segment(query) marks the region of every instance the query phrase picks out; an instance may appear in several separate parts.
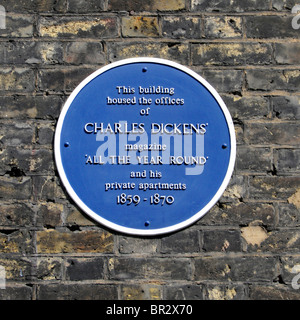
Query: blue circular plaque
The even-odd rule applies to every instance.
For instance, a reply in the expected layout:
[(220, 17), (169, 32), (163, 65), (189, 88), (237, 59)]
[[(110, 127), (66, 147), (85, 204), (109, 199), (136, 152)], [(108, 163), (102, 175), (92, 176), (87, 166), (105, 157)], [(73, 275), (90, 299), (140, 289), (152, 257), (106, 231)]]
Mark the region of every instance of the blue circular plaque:
[(55, 156), (57, 168), (61, 179), (68, 193), (80, 208), (98, 222), (117, 231), (138, 235), (156, 235), (175, 231), (183, 228), (197, 221), (218, 201), (228, 184), (234, 168), (236, 149), (234, 126), (230, 115), (222, 99), (212, 86), (196, 73), (181, 65), (167, 60), (150, 58), (136, 58), (123, 60), (104, 67), (93, 73), (76, 88), (65, 103), (58, 121), (55, 137)]

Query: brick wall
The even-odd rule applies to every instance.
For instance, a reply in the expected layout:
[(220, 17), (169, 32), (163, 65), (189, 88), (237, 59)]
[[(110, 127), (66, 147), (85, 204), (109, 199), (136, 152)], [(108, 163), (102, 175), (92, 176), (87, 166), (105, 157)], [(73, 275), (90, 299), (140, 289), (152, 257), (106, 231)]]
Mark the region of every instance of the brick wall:
[[(293, 288), (293, 268), (300, 264), (300, 124), (300, 70), (300, 31), (291, 26), (297, 14), (290, 12), (297, 2), (293, 0), (218, 0), (90, 0), (1, 0), (0, 4), (6, 8), (6, 29), (0, 30), (0, 262), (6, 272), (6, 289), (0, 289), (0, 299), (300, 299), (300, 289)], [(148, 56), (166, 58), (188, 66), (209, 81), (223, 97), (234, 120), (237, 137), (237, 162), (231, 182), (221, 199), (205, 217), (190, 227), (171, 235), (148, 238), (126, 236), (110, 231), (95, 223), (76, 207), (61, 186), (53, 159), (53, 138), (56, 122), (63, 104), (74, 88), (89, 74), (110, 62), (136, 56)]]

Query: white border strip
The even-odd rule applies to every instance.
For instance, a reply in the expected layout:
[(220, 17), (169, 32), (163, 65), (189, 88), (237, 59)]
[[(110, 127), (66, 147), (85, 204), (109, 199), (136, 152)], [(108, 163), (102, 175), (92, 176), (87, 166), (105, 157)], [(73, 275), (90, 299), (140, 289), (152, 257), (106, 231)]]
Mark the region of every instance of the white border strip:
[[(92, 218), (103, 225), (116, 231), (128, 234), (150, 236), (163, 234), (173, 232), (187, 227), (197, 221), (209, 211), (221, 197), (229, 183), (234, 169), (236, 154), (236, 142), (234, 126), (231, 116), (223, 100), (217, 92), (208, 82), (195, 72), (188, 68), (177, 63), (168, 60), (157, 58), (142, 57), (140, 58), (133, 58), (121, 60), (110, 64), (101, 68), (90, 75), (77, 86), (67, 100), (62, 110), (57, 123), (54, 142), (55, 161), (60, 178), (67, 191), (71, 197), (80, 208)], [(231, 150), (228, 168), (224, 179), (220, 187), (215, 195), (207, 205), (194, 215), (188, 219), (175, 225), (163, 228), (146, 230), (124, 227), (111, 222), (101, 217), (87, 206), (78, 196), (70, 184), (67, 178), (62, 164), (62, 160), (60, 151), (61, 139), (61, 132), (66, 114), (74, 99), (79, 93), (88, 83), (101, 74), (113, 68), (127, 64), (132, 64), (134, 63), (153, 63), (166, 65), (180, 70), (188, 74), (202, 84), (212, 95), (217, 101), (223, 112), (228, 125), (230, 137)]]

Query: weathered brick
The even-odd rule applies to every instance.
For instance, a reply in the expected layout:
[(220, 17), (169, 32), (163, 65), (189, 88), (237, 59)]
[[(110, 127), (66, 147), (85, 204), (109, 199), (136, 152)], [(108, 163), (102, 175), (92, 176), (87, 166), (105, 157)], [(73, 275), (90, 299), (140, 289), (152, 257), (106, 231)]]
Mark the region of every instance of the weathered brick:
[(121, 286), (121, 300), (161, 300), (162, 294), (162, 287), (154, 284), (145, 284), (135, 285), (127, 284)]
[(294, 122), (284, 122), (280, 123), (276, 122), (265, 122), (261, 123), (247, 123), (245, 126), (245, 131), (246, 139), (249, 144), (276, 145), (281, 145), (298, 146), (300, 143), (300, 128), (298, 124)]
[(99, 230), (92, 230), (76, 232), (59, 231), (48, 229), (50, 230), (38, 231), (37, 234), (37, 253), (75, 253), (112, 253), (114, 245), (113, 237), (110, 233)]
[(290, 65), (297, 64), (300, 58), (300, 53), (299, 55), (300, 49), (300, 43), (288, 42), (290, 43), (275, 43), (274, 46), (274, 53), (275, 59), (278, 64), (286, 64)]
[(11, 200), (25, 200), (30, 199), (31, 195), (32, 184), (31, 179), (30, 177), (13, 177), (1, 176), (0, 179), (0, 199)]
[(241, 38), (242, 36), (242, 18), (240, 17), (235, 17), (233, 16), (229, 17), (225, 16), (227, 17), (207, 17), (205, 20), (205, 36), (208, 38)]
[(0, 290), (0, 299), (3, 300), (31, 300), (33, 295), (33, 291), (32, 287), (31, 287), (26, 284), (12, 284), (8, 282), (7, 281), (5, 290)]
[[(1, 229), (0, 227), (0, 253), (23, 254), (32, 254), (33, 252), (32, 236), (30, 232), (27, 230), (5, 229)], [(23, 275), (19, 276), (23, 277)]]
[(253, 90), (269, 91), (276, 90), (285, 90), (293, 92), (298, 90), (300, 83), (300, 70), (286, 70), (288, 69), (283, 70), (273, 69), (275, 70), (269, 69), (262, 70), (256, 69), (258, 70), (252, 69), (254, 70), (246, 70), (246, 77), (248, 89)]
[(73, 13), (92, 13), (104, 11), (106, 8), (106, 0), (91, 0), (87, 1), (83, 0), (71, 0), (73, 1), (68, 1), (68, 12)]
[(96, 258), (74, 258), (66, 260), (66, 279), (71, 281), (90, 280), (95, 280), (102, 279), (104, 275), (104, 265), (105, 261), (103, 257)]
[(204, 43), (200, 44), (192, 44), (191, 49), (191, 57), (193, 65), (203, 65), (207, 66), (216, 65), (239, 65), (250, 64), (259, 65), (270, 64), (272, 61), (272, 49), (270, 44), (244, 43)]
[(52, 18), (41, 18), (39, 25), (39, 35), (43, 37), (58, 38), (103, 38), (118, 37), (118, 30), (117, 21), (115, 17), (96, 17), (92, 18), (88, 17), (54, 17)]
[(62, 204), (49, 202), (49, 203), (42, 204), (39, 206), (37, 215), (36, 224), (39, 226), (50, 227), (54, 227), (61, 226), (62, 224), (62, 216), (64, 209), (63, 205)]
[(131, 57), (139, 57), (144, 56), (157, 57), (171, 60), (176, 61), (182, 64), (188, 64), (189, 49), (188, 45), (183, 43), (172, 43), (148, 42), (144, 41), (142, 42), (109, 42), (108, 45), (109, 61), (115, 61)]
[(208, 70), (198, 71), (197, 73), (209, 82), (218, 92), (223, 93), (237, 93), (242, 91), (242, 89), (244, 78), (243, 72), (240, 70), (220, 70), (210, 69)]
[[(33, 263), (28, 259), (21, 256), (19, 257), (15, 255), (14, 256), (13, 258), (4, 258), (4, 257), (0, 259), (0, 265), (4, 267), (5, 268), (5, 272), (6, 280), (6, 285), (9, 285), (9, 281), (18, 281), (23, 282), (27, 280), (27, 281), (32, 279), (33, 269)], [(0, 290), (0, 294), (1, 292), (3, 290)]]
[(33, 99), (29, 96), (18, 95), (9, 96), (1, 97), (0, 110), (0, 117), (4, 119), (13, 119), (17, 120), (30, 119), (56, 119), (59, 115), (60, 109), (63, 103), (61, 97), (56, 95), (42, 96), (37, 96)]
[(156, 17), (133, 16), (132, 16), (130, 17), (123, 17), (122, 20), (122, 33), (123, 37), (158, 37), (159, 35), (159, 31), (158, 18)]
[(278, 173), (295, 173), (299, 172), (300, 168), (300, 149), (279, 149), (275, 150), (275, 160), (276, 158), (275, 166)]
[(138, 258), (134, 259), (130, 258), (119, 258), (115, 257), (110, 259), (109, 260), (109, 267), (110, 279), (126, 280), (127, 279), (152, 279), (169, 280), (187, 280), (191, 279), (191, 274), (192, 270), (191, 261), (185, 258), (163, 258), (165, 259), (157, 258)]
[(68, 68), (52, 69), (48, 69), (40, 70), (38, 74), (38, 85), (39, 89), (43, 91), (60, 92), (65, 90), (70, 91), (74, 89), (83, 80), (95, 70), (95, 69), (85, 67), (85, 68), (80, 67), (76, 68)]
[(36, 1), (28, 0), (3, 0), (1, 3), (6, 9), (7, 12), (18, 12), (22, 13), (27, 12), (36, 12), (34, 11), (43, 12), (64, 12), (66, 7), (67, 7), (67, 0), (34, 0)]
[(0, 71), (0, 92), (5, 92), (9, 91), (16, 92), (32, 92), (35, 88), (35, 80), (34, 71), (30, 69), (20, 68), (15, 68), (11, 67), (13, 68), (2, 68)]
[(275, 15), (277, 16), (267, 15), (261, 16), (255, 15), (257, 16), (245, 16), (244, 18), (246, 31), (245, 31), (247, 38), (260, 38), (258, 39), (267, 38), (285, 38), (289, 37), (298, 39), (298, 30), (293, 30), (291, 23), (292, 19), (291, 16), (281, 16)]
[(244, 226), (248, 225), (256, 221), (258, 221), (265, 226), (271, 229), (275, 227), (276, 223), (276, 215), (274, 207), (272, 205), (268, 204), (237, 202), (238, 203), (221, 203), (213, 207), (198, 223), (199, 225), (212, 226), (240, 226), (238, 225)]
[(83, 283), (73, 284), (57, 283), (52, 284), (42, 284), (38, 285), (37, 290), (37, 299), (40, 300), (118, 300), (118, 295), (117, 286), (113, 285), (105, 284), (97, 284)]
[(166, 286), (165, 289), (165, 299), (168, 300), (182, 300), (180, 301), (187, 300), (204, 300), (205, 298), (205, 288), (203, 284), (190, 284), (186, 285), (178, 284), (174, 284), (171, 286)]
[(119, 249), (120, 253), (126, 254), (135, 253), (156, 253), (158, 250), (159, 244), (159, 240), (157, 239), (151, 239), (131, 238), (124, 236), (126, 237), (120, 237), (119, 242)]
[(206, 295), (208, 300), (243, 300), (247, 299), (246, 290), (245, 286), (241, 285), (232, 284), (226, 285), (220, 284), (218, 285), (208, 284), (207, 283), (206, 288), (205, 297)]
[(272, 171), (272, 150), (269, 148), (255, 148), (247, 146), (242, 146), (237, 149), (236, 168), (238, 170), (245, 171), (249, 171), (259, 173), (264, 173)]
[(189, 39), (200, 39), (202, 30), (201, 23), (201, 19), (197, 17), (187, 17), (167, 16), (162, 19), (162, 35), (165, 37), (178, 39), (182, 38)]
[(63, 266), (62, 259), (58, 258), (38, 258), (37, 261), (37, 269), (36, 273), (37, 279), (42, 280), (50, 281), (57, 280), (62, 280), (62, 274)]
[(281, 300), (299, 300), (300, 296), (300, 292), (293, 289), (285, 287), (273, 286), (251, 285), (250, 290), (250, 299), (253, 300), (274, 300), (272, 301)]
[[(254, 120), (252, 119), (266, 118), (270, 116), (270, 103), (268, 98), (264, 97), (250, 96), (252, 97), (242, 97), (238, 95), (221, 95), (228, 108), (233, 119), (249, 119)], [(225, 79), (224, 84), (229, 83)], [(240, 79), (240, 91), (242, 85)], [(234, 85), (234, 80), (233, 83)], [(228, 91), (230, 90), (225, 90)]]
[(0, 164), (0, 173), (4, 174), (8, 174), (12, 176), (19, 176), (39, 174), (43, 174), (52, 173), (54, 170), (53, 155), (51, 150), (43, 149), (28, 149), (12, 147), (7, 147), (0, 156), (1, 163)]
[(10, 42), (2, 42), (0, 45), (0, 62), (3, 64), (14, 64), (12, 65), (21, 64), (51, 64), (62, 63), (63, 52), (63, 48), (62, 44), (55, 42), (46, 42), (24, 41), (14, 41)]
[(191, 5), (192, 11), (204, 11), (211, 12), (215, 11), (220, 12), (240, 12), (255, 11), (259, 11), (268, 10), (270, 2), (269, 0), (264, 2), (257, 0), (247, 0), (243, 1), (233, 0), (218, 1), (214, 0), (213, 1), (209, 0), (192, 0)]
[(296, 120), (300, 120), (300, 96), (298, 95), (292, 96), (294, 95), (290, 96), (282, 96), (274, 97), (272, 98), (272, 102), (273, 110), (277, 118), (281, 119)]
[(0, 207), (0, 228), (3, 227), (12, 227), (21, 226), (25, 227), (26, 226), (28, 227), (33, 226), (35, 218), (35, 213), (33, 209), (28, 205), (24, 203), (6, 204), (2, 203)]
[(252, 252), (271, 252), (276, 253), (284, 251), (286, 253), (290, 252), (291, 253), (297, 253), (300, 243), (300, 232), (297, 230), (291, 230), (283, 229), (285, 230), (274, 231), (267, 233), (264, 239), (259, 244), (255, 245), (248, 244), (247, 251)]
[(145, 11), (153, 11), (151, 12), (160, 11), (177, 11), (185, 9), (186, 5), (185, 0), (170, 0), (166, 1), (154, 0), (147, 0), (143, 1), (135, 0), (125, 0), (120, 2), (119, 0), (108, 0), (108, 9), (114, 11), (129, 11), (127, 12), (134, 11), (138, 12)]
[(52, 145), (54, 140), (54, 129), (52, 125), (53, 124), (47, 124), (43, 123), (43, 124), (38, 125), (37, 132), (37, 143), (44, 146), (45, 145)]
[(102, 44), (98, 42), (81, 42), (77, 41), (75, 42), (71, 42), (66, 45), (64, 56), (64, 62), (74, 65), (89, 64), (96, 64), (100, 65), (105, 63), (105, 56), (104, 49)]
[(300, 177), (279, 176), (279, 177), (275, 176), (269, 177), (271, 176), (258, 176), (250, 178), (249, 185), (249, 197), (253, 199), (280, 200), (286, 200), (294, 194), (299, 186), (300, 181)]
[(300, 261), (299, 257), (291, 256), (284, 256), (280, 258), (280, 259), (282, 266), (282, 271), (281, 276), (282, 274), (282, 279), (284, 282), (284, 283), (289, 285), (290, 287), (293, 280), (293, 278), (298, 275), (300, 271), (299, 266), (300, 268)]
[(34, 20), (35, 22), (34, 16), (24, 14), (24, 10), (22, 14), (13, 14), (7, 13), (6, 16), (6, 28), (4, 29), (0, 29), (0, 38), (15, 37), (20, 37), (25, 38), (32, 37), (34, 32)]
[(223, 256), (225, 257), (203, 257), (195, 259), (195, 280), (198, 281), (206, 280), (225, 281), (242, 281), (240, 282), (257, 281), (261, 282), (265, 281), (269, 282), (273, 280), (277, 273), (276, 262), (276, 258), (272, 257), (247, 256), (233, 257)]
[(0, 138), (1, 143), (2, 143), (7, 146), (12, 146), (29, 145), (32, 143), (34, 135), (34, 131), (35, 131), (33, 126), (31, 123), (21, 122), (13, 122), (15, 123), (10, 122), (6, 123), (6, 122), (1, 124), (0, 130), (1, 140)]
[(283, 227), (299, 227), (300, 225), (300, 216), (299, 205), (297, 206), (291, 200), (291, 203), (279, 203), (277, 204), (278, 218), (278, 226)]
[(32, 177), (32, 188), (33, 200), (36, 201), (40, 200), (43, 201), (54, 201), (55, 199), (55, 195), (54, 197), (55, 191), (55, 182), (53, 177), (49, 176), (39, 176), (37, 175)]

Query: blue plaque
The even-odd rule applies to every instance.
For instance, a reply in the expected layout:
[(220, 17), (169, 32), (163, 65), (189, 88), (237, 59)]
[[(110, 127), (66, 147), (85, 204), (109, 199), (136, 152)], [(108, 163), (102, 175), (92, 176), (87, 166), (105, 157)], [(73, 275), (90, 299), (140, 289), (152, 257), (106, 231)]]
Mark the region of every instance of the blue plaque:
[(55, 139), (55, 159), (60, 178), (70, 196), (83, 211), (100, 223), (119, 232), (137, 235), (156, 235), (175, 231), (190, 225), (202, 217), (220, 198), (229, 182), (234, 168), (236, 149), (234, 126), (230, 115), (222, 99), (212, 86), (196, 73), (181, 65), (167, 60), (151, 58), (136, 58), (123, 60), (103, 67), (86, 78), (72, 93), (64, 105), (57, 124)]

